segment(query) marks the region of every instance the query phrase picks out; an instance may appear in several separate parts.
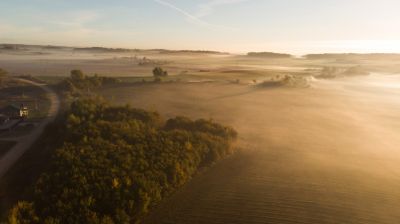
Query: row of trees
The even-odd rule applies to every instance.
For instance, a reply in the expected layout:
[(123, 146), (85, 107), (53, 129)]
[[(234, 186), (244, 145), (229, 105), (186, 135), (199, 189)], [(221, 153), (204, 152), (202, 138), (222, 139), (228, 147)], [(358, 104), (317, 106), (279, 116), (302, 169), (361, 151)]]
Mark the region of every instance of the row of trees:
[(179, 117), (165, 121), (158, 113), (135, 109), (128, 106), (120, 107), (113, 107), (105, 103), (86, 99), (73, 102), (69, 111), (64, 120), (63, 134), (59, 136), (66, 143), (55, 152), (50, 169), (40, 177), (34, 188), (34, 193), (32, 200), (18, 203), (11, 211), (9, 217), (10, 223), (86, 223), (90, 224), (99, 223), (107, 224), (114, 223), (136, 223), (154, 205), (167, 195), (186, 182), (200, 167), (209, 165), (232, 152), (232, 145), (237, 136), (235, 130), (209, 120), (198, 120), (194, 121), (184, 117)]
[(360, 66), (344, 67), (330, 67), (326, 66), (322, 68), (321, 73), (318, 77), (321, 78), (335, 78), (339, 76), (354, 76), (369, 75), (370, 73), (367, 69), (359, 65)]
[[(84, 74), (81, 70), (72, 70), (69, 78), (67, 78), (60, 84), (62, 89), (67, 91), (73, 94), (78, 94), (83, 92), (81, 91), (86, 91), (106, 85), (114, 84), (121, 82), (119, 79), (110, 77), (99, 76), (96, 74), (93, 76), (88, 76)], [(164, 78), (168, 76), (168, 72), (160, 67), (155, 67), (152, 72), (155, 82), (161, 82), (163, 77)], [(2, 70), (0, 68), (0, 79), (2, 74)]]
[(293, 56), (289, 54), (278, 53), (270, 52), (250, 52), (246, 55), (252, 57), (270, 58), (292, 58)]
[(83, 92), (81, 91), (86, 91), (106, 85), (114, 84), (120, 82), (120, 80), (116, 78), (99, 76), (96, 74), (92, 76), (88, 76), (84, 74), (81, 70), (72, 70), (69, 78), (67, 78), (62, 82), (60, 84), (61, 88), (66, 91), (70, 92), (73, 94), (78, 94)]

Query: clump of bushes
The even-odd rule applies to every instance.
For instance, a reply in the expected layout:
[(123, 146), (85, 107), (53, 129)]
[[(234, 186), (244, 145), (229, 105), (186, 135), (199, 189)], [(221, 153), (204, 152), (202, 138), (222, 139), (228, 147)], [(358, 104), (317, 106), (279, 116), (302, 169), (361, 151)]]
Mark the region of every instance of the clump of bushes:
[(279, 75), (270, 80), (267, 80), (259, 84), (258, 83), (258, 87), (264, 88), (275, 87), (290, 87), (305, 88), (310, 87), (311, 77), (291, 75)]
[(113, 84), (122, 82), (119, 79), (111, 77), (105, 77), (99, 76), (96, 74), (92, 76), (88, 76), (84, 74), (81, 70), (72, 70), (71, 73), (70, 77), (65, 79), (61, 84), (60, 82), (60, 86), (64, 91), (68, 91), (74, 94), (78, 94), (83, 92), (107, 85)]
[(318, 78), (322, 78), (327, 79), (336, 78), (337, 76), (340, 72), (340, 70), (336, 67), (330, 67), (326, 66), (322, 68), (321, 73), (318, 77)]
[(368, 75), (371, 73), (368, 70), (361, 66), (352, 66), (354, 67), (347, 68), (344, 72), (343, 74), (346, 76), (359, 76)]
[(194, 121), (185, 117), (177, 117), (166, 121), (157, 113), (132, 108), (128, 106), (118, 107), (113, 107), (105, 103), (86, 99), (73, 102), (63, 122), (64, 126), (63, 133), (60, 137), (64, 142), (63, 146), (55, 151), (50, 169), (41, 176), (35, 186), (32, 200), (20, 202), (11, 210), (9, 218), (10, 223), (97, 223), (137, 223), (145, 213), (163, 198), (188, 181), (199, 168), (213, 163), (232, 152), (233, 144), (237, 136), (236, 130), (209, 120), (198, 120)]
[(155, 67), (153, 70), (154, 82), (161, 82), (163, 77), (167, 77), (168, 76), (168, 72), (164, 70), (160, 67)]
[(340, 77), (356, 76), (369, 75), (370, 73), (368, 70), (361, 66), (354, 66), (345, 68), (335, 67), (323, 67), (319, 76), (316, 77), (326, 79), (331, 79), (335, 78)]

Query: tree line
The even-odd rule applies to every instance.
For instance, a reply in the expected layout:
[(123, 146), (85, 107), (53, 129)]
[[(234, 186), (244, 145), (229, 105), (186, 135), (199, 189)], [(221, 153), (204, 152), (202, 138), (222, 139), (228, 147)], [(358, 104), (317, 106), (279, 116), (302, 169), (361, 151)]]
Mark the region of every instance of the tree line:
[(92, 76), (89, 76), (85, 74), (80, 70), (72, 70), (70, 73), (70, 77), (69, 77), (65, 79), (59, 84), (60, 90), (62, 90), (70, 93), (74, 95), (78, 95), (82, 94), (82, 91), (86, 91), (90, 90), (107, 85), (113, 84), (121, 82), (118, 78), (100, 76), (96, 74)]

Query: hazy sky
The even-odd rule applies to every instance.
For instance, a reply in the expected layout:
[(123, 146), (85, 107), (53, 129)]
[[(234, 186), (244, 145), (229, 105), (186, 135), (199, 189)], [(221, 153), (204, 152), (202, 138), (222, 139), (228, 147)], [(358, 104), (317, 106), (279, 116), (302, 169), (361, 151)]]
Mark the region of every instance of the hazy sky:
[(294, 53), (317, 52), (341, 52), (345, 51), (370, 52), (400, 52), (400, 0), (395, 0), (0, 0), (0, 43), (25, 43), (82, 46), (96, 46), (142, 48), (197, 49), (218, 50), (236, 52), (259, 51), (284, 51)]

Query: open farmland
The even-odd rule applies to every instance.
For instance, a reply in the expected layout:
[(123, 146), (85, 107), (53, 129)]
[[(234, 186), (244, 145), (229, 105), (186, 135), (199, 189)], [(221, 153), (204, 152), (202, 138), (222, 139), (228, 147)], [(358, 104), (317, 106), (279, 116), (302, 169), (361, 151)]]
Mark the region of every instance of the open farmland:
[[(3, 55), (0, 64), (10, 71), (11, 75), (30, 75), (52, 83), (62, 80), (69, 74), (71, 67), (84, 70), (86, 74), (98, 73), (119, 78), (122, 82), (98, 88), (93, 91), (117, 105), (129, 104), (134, 107), (159, 112), (166, 118), (182, 115), (190, 117), (211, 119), (234, 127), (239, 133), (239, 152), (198, 175), (180, 190), (164, 201), (149, 214), (145, 223), (319, 223), (324, 224), (345, 223), (392, 224), (400, 221), (398, 210), (400, 206), (400, 154), (398, 150), (400, 125), (400, 103), (397, 98), (400, 93), (400, 67), (396, 60), (366, 56), (345, 56), (341, 58), (285, 58), (281, 59), (250, 57), (241, 55), (190, 53), (161, 53), (157, 51), (138, 51), (128, 58), (127, 53), (105, 53), (81, 52), (69, 56), (62, 55), (69, 49), (54, 53), (51, 61), (49, 55)], [(153, 82), (152, 69), (159, 65), (170, 73), (159, 83)], [(44, 71), (42, 65), (50, 69)], [(143, 64), (144, 57), (149, 61)], [(18, 62), (26, 65), (21, 67)]]
[(241, 152), (214, 167), (208, 172), (201, 174), (182, 190), (158, 208), (148, 219), (148, 223), (349, 223), (397, 223), (400, 217), (397, 209), (400, 205), (400, 187), (399, 170), (400, 154), (398, 150), (400, 140), (397, 134), (400, 129), (399, 117), (400, 105), (396, 97), (400, 92), (398, 76), (373, 75), (368, 77), (345, 78), (334, 80), (315, 80), (309, 88), (257, 88), (253, 86), (221, 83), (165, 84), (145, 85), (103, 90), (103, 94), (119, 104), (129, 103), (138, 107), (161, 111), (168, 116), (182, 114), (187, 116), (211, 118), (234, 126), (241, 135)]

